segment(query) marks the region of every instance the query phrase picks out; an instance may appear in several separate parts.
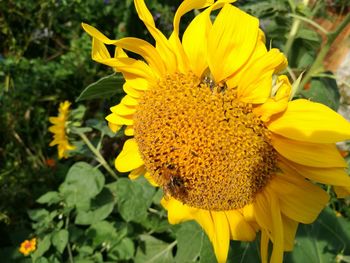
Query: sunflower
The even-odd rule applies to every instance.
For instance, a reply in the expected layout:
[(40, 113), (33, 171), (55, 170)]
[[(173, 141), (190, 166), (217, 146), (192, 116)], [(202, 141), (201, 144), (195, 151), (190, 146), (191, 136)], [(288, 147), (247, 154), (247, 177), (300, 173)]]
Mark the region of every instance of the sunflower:
[[(111, 114), (106, 117), (112, 130), (125, 126), (125, 135), (130, 136), (115, 162), (116, 169), (122, 172), (130, 172), (130, 179), (143, 175), (153, 184), (162, 187), (165, 195), (161, 203), (168, 212), (168, 220), (172, 225), (189, 220), (196, 220), (205, 231), (212, 243), (218, 262), (226, 262), (230, 240), (254, 241), (257, 232), (261, 232), (261, 250), (262, 262), (282, 262), (284, 251), (292, 251), (298, 223), (311, 224), (327, 204), (330, 196), (313, 182), (334, 185), (339, 198), (350, 194), (350, 179), (345, 171), (346, 163), (337, 150), (335, 143), (350, 138), (350, 124), (342, 117), (324, 105), (301, 99), (291, 101), (291, 84), (286, 76), (277, 74), (288, 65), (286, 58), (278, 49), (266, 49), (264, 33), (259, 29), (259, 20), (231, 5), (232, 1), (184, 0), (174, 16), (172, 35), (168, 39), (156, 28), (153, 18), (143, 0), (134, 0), (137, 13), (155, 40), (155, 47), (144, 40), (130, 37), (112, 41), (93, 27), (86, 24), (81, 25), (93, 38), (92, 58), (122, 73), (126, 81), (123, 87), (126, 95), (119, 104), (111, 108)], [(180, 40), (179, 26), (182, 15), (194, 9), (203, 9), (186, 28)], [(111, 57), (105, 45), (116, 45), (115, 54)], [(145, 60), (139, 60), (129, 57), (126, 51), (140, 55)], [(218, 14), (213, 22), (210, 13), (219, 9)], [(269, 241), (274, 245), (270, 256), (268, 252)]]
[(49, 127), (49, 131), (54, 134), (53, 135), (53, 141), (48, 145), (53, 146), (57, 145), (58, 149), (58, 153), (59, 159), (66, 158), (68, 158), (68, 151), (76, 149), (75, 148), (75, 146), (69, 143), (66, 131), (67, 129), (67, 123), (69, 118), (69, 114), (70, 112), (69, 108), (71, 104), (69, 101), (65, 101), (59, 104), (59, 113), (57, 117), (50, 117), (49, 120), (53, 125)]

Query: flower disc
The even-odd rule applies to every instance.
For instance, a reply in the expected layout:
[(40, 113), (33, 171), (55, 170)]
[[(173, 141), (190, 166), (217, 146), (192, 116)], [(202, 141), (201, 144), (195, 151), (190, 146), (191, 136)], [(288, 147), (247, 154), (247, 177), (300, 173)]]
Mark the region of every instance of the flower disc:
[(276, 153), (270, 143), (269, 132), (259, 118), (252, 112), (253, 108), (251, 104), (240, 102), (234, 89), (228, 89), (223, 85), (217, 85), (208, 76), (201, 80), (191, 74), (173, 74), (159, 82), (157, 86), (145, 92), (140, 101), (134, 117), (135, 138), (137, 142), (147, 170), (151, 172), (155, 181), (164, 188), (165, 193), (188, 205), (199, 208), (220, 211), (240, 208), (252, 202), (257, 192), (264, 187), (276, 169)]

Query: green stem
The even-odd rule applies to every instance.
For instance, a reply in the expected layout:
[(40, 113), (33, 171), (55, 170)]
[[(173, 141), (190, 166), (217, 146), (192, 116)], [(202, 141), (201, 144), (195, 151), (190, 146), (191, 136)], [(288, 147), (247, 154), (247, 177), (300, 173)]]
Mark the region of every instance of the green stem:
[[(67, 248), (68, 252), (69, 260), (70, 263), (74, 263), (72, 252), (69, 240), (68, 240), (67, 244)], [(66, 230), (68, 230), (69, 224), (69, 219), (70, 213), (69, 213), (66, 218), (65, 227)]]
[(118, 177), (111, 168), (108, 164), (104, 158), (100, 153), (94, 146), (86, 136), (84, 133), (82, 133), (78, 132), (78, 134), (82, 139), (91, 151), (96, 157), (97, 161), (102, 165), (113, 178), (118, 179)]
[(323, 71), (323, 63), (324, 59), (328, 53), (333, 43), (337, 37), (350, 22), (350, 13), (349, 13), (334, 31), (328, 33), (327, 35), (327, 39), (326, 43), (318, 54), (314, 62), (301, 82), (300, 87), (304, 87), (311, 79), (313, 76)]

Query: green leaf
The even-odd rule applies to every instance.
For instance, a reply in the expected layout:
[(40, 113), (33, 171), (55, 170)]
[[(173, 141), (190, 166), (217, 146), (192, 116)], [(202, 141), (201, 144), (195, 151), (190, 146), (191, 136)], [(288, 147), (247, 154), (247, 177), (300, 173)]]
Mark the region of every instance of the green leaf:
[(48, 211), (45, 209), (36, 209), (34, 210), (28, 210), (28, 215), (31, 220), (36, 221), (40, 221), (44, 219), (49, 216), (49, 211)]
[(257, 237), (254, 242), (249, 242), (231, 241), (228, 257), (227, 263), (242, 262), (240, 263), (261, 262), (260, 251), (260, 242), (259, 235), (257, 235)]
[(123, 219), (128, 222), (132, 221), (137, 222), (142, 222), (147, 216), (147, 211), (152, 203), (152, 199), (155, 193), (155, 188), (148, 183), (146, 179), (142, 178), (137, 179), (132, 181), (125, 178), (120, 178), (116, 183), (114, 192), (117, 197), (118, 205), (118, 209)]
[(105, 179), (103, 175), (99, 170), (84, 162), (78, 162), (73, 165), (68, 172), (65, 181), (60, 185), (59, 190), (63, 196), (68, 206), (75, 206), (82, 209), (88, 209), (90, 200), (91, 199), (101, 192), (102, 188), (103, 188)]
[(58, 231), (54, 233), (53, 233), (51, 241), (52, 241), (53, 246), (55, 246), (57, 250), (61, 253), (63, 252), (68, 242), (69, 234), (67, 230), (66, 229), (62, 229)]
[(40, 257), (47, 251), (48, 251), (51, 245), (51, 236), (52, 235), (48, 234), (42, 239), (39, 239), (37, 243), (37, 248), (33, 254), (32, 253), (33, 261), (35, 261)]
[(128, 260), (133, 258), (135, 253), (135, 246), (132, 240), (131, 239), (126, 237), (126, 238), (123, 239), (109, 251), (108, 256), (111, 260)]
[(182, 223), (179, 227), (176, 232), (177, 246), (177, 252), (175, 258), (176, 262), (193, 262), (199, 257), (202, 246), (203, 238), (204, 233), (201, 228), (198, 224), (192, 221), (193, 222), (188, 222)]
[(175, 262), (173, 257), (172, 254), (172, 250), (175, 245), (175, 242), (174, 242), (170, 244), (164, 242), (149, 235), (141, 235), (140, 238), (142, 243), (139, 247), (137, 251), (136, 256), (134, 260), (135, 263), (171, 263)]
[(300, 225), (297, 233), (297, 237), (294, 249), (292, 253), (287, 253), (285, 262), (303, 262), (303, 260), (307, 258), (309, 263), (328, 262), (337, 262), (336, 260), (337, 256), (344, 255), (350, 255), (350, 220), (341, 217), (337, 217), (331, 208), (326, 208), (321, 214), (316, 222), (310, 225)]
[(41, 257), (35, 260), (34, 259), (34, 263), (49, 263), (48, 259), (44, 257)]
[(336, 111), (339, 107), (340, 103), (340, 95), (338, 87), (335, 79), (333, 77), (335, 76), (330, 72), (326, 72), (331, 78), (312, 78), (310, 88), (302, 91), (298, 94), (303, 98), (310, 99), (310, 100), (324, 104)]
[(121, 75), (112, 74), (103, 78), (102, 78), (96, 82), (91, 84), (83, 90), (79, 97), (78, 97), (76, 101), (88, 100), (92, 99), (103, 98), (109, 98), (116, 94), (117, 93), (122, 93), (122, 86), (125, 82)]
[(47, 203), (48, 205), (52, 204), (57, 203), (63, 199), (60, 197), (58, 192), (54, 191), (49, 191), (37, 199), (37, 202), (41, 204), (43, 204)]
[(200, 258), (199, 262), (202, 263), (215, 263), (217, 262), (216, 257), (214, 253), (213, 247), (210, 241), (205, 233), (203, 231), (202, 238), (202, 244), (199, 257)]
[(80, 210), (77, 211), (77, 215), (75, 220), (75, 224), (84, 225), (89, 225), (95, 223), (104, 219), (113, 211), (114, 205), (114, 200), (113, 196), (110, 191), (106, 188), (104, 188), (102, 192), (93, 200), (91, 206), (92, 206), (91, 210), (88, 211)]
[(115, 226), (111, 223), (106, 221), (101, 221), (93, 224), (86, 230), (86, 237), (91, 238), (92, 240), (92, 244), (95, 248), (96, 247), (100, 245), (104, 242), (108, 243), (112, 243), (112, 241), (117, 239), (118, 237), (117, 231)]

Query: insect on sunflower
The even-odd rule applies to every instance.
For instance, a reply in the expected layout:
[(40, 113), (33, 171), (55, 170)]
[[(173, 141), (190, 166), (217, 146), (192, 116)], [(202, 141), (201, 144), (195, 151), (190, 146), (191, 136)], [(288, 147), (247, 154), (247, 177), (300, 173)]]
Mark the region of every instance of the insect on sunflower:
[[(350, 180), (345, 171), (346, 163), (337, 150), (335, 143), (350, 138), (350, 124), (342, 117), (324, 105), (301, 99), (291, 101), (291, 86), (287, 77), (278, 73), (288, 65), (285, 56), (277, 49), (266, 49), (264, 33), (259, 29), (259, 20), (233, 6), (231, 1), (202, 1), (186, 0), (179, 6), (174, 17), (172, 34), (168, 39), (156, 28), (153, 18), (143, 0), (134, 0), (135, 6), (139, 16), (156, 42), (155, 46), (136, 38), (110, 39), (91, 26), (83, 24), (85, 31), (93, 37), (92, 58), (122, 73), (126, 81), (123, 87), (126, 95), (119, 104), (111, 108), (111, 114), (106, 117), (112, 130), (125, 126), (125, 135), (134, 137), (127, 140), (114, 165), (121, 172), (129, 172), (132, 179), (144, 175), (153, 184), (162, 187), (165, 195), (161, 202), (168, 212), (168, 222), (175, 224), (194, 219), (202, 226), (212, 243), (218, 262), (226, 262), (230, 240), (253, 241), (256, 237), (256, 232), (261, 231), (261, 253), (263, 262), (282, 262), (284, 251), (292, 250), (298, 223), (312, 223), (329, 201), (328, 194), (312, 182), (332, 184), (340, 197), (350, 194)], [(180, 41), (179, 26), (182, 15), (194, 9), (203, 10), (188, 24)], [(139, 60), (128, 57), (124, 50), (140, 55), (145, 60)], [(111, 57), (105, 45), (116, 45), (115, 56)], [(211, 12), (220, 9), (215, 19), (211, 20)], [(273, 242), (272, 253), (268, 255), (268, 243)]]

